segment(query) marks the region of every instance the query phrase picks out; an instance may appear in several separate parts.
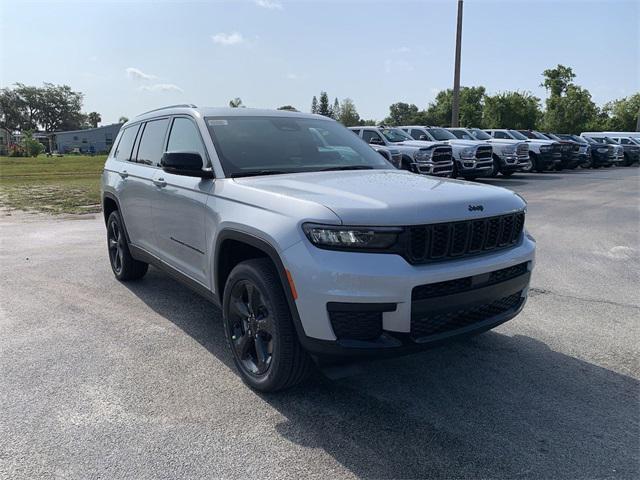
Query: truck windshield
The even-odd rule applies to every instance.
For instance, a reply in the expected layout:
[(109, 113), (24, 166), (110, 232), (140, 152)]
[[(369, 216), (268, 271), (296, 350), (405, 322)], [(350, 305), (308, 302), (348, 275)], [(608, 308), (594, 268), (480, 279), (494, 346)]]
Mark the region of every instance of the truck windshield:
[(490, 140), (492, 137), (485, 132), (479, 129), (470, 129), (471, 134), (472, 133), (476, 140)]
[(459, 139), (470, 140), (475, 140), (475, 139), (471, 133), (466, 130), (460, 129), (461, 130), (456, 129), (453, 129), (449, 130), (455, 137)]
[(512, 136), (514, 139), (521, 140), (526, 140), (529, 138), (518, 131), (514, 130), (508, 130), (508, 131)]
[(436, 140), (441, 141), (456, 139), (456, 136), (451, 133), (443, 128), (429, 128), (425, 130), (432, 135)]
[(394, 143), (401, 142), (409, 140), (415, 140), (403, 131), (397, 128), (381, 128), (380, 131), (388, 141)]
[(335, 170), (388, 169), (394, 168), (386, 160), (352, 132), (336, 122), (328, 120), (278, 116), (230, 116), (228, 117), (205, 117), (207, 126), (226, 176), (235, 177)]

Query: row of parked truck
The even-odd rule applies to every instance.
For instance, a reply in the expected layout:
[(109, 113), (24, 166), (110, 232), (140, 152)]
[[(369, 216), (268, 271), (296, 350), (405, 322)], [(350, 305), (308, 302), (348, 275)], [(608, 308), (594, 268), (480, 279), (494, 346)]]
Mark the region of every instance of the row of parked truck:
[(517, 172), (532, 172), (557, 171), (565, 169), (609, 167), (613, 165), (632, 165), (640, 162), (640, 132), (585, 132), (580, 135), (545, 133), (533, 130), (461, 128), (447, 128), (428, 126), (410, 125), (394, 127), (382, 125), (349, 128), (397, 167), (418, 173), (446, 177), (472, 179), (481, 177), (510, 176)]

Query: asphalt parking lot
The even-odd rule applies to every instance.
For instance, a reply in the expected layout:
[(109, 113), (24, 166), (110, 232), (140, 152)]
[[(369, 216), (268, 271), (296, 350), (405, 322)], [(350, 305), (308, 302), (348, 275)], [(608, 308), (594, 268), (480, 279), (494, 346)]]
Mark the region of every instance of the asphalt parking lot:
[(235, 372), (224, 341), (219, 310), (154, 268), (140, 283), (119, 284), (110, 272), (105, 243), (105, 230), (100, 216), (58, 218), (17, 214), (0, 219), (0, 478), (198, 478), (202, 477), (313, 478), (640, 478), (639, 378), (640, 302), (640, 169), (634, 167), (516, 176), (485, 181), (519, 191), (530, 202), (527, 225), (539, 244), (530, 300), (521, 316), (484, 335), (408, 357), (367, 363), (345, 378), (330, 380), (318, 375), (308, 385), (275, 395), (259, 395), (245, 387)]

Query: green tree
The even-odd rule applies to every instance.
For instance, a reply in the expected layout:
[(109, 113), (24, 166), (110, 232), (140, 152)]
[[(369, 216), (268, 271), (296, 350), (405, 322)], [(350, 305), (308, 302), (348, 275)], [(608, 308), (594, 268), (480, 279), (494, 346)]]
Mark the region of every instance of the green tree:
[(235, 97), (235, 98), (229, 101), (229, 107), (234, 108), (239, 108), (244, 107), (243, 103), (240, 97)]
[(97, 128), (98, 124), (102, 122), (101, 115), (97, 112), (90, 112), (87, 116), (88, 123), (94, 128)]
[(556, 68), (544, 70), (543, 74), (544, 80), (540, 86), (545, 87), (550, 92), (550, 96), (554, 96), (559, 97), (565, 92), (569, 84), (572, 84), (575, 76), (571, 67), (568, 67), (558, 64)]
[(393, 103), (389, 108), (389, 116), (383, 120), (385, 124), (394, 125), (409, 125), (414, 124), (416, 117), (418, 114), (419, 110), (417, 106), (413, 104), (409, 104), (402, 102)]
[(314, 95), (312, 100), (311, 109), (311, 113), (313, 114), (317, 114), (318, 112), (318, 101), (315, 95)]
[(598, 123), (599, 113), (589, 91), (573, 83), (575, 75), (570, 67), (559, 65), (555, 68), (543, 71), (544, 82), (540, 85), (545, 87), (549, 93), (546, 103), (546, 109), (543, 122), (544, 129), (550, 131), (558, 133), (579, 133)]
[(336, 119), (341, 123), (346, 126), (355, 126), (359, 125), (360, 121), (360, 117), (356, 109), (354, 102), (349, 98), (345, 98), (340, 105), (340, 111), (339, 118)]
[(286, 111), (299, 112), (296, 108), (290, 105), (283, 105), (285, 106), (278, 107), (277, 111), (278, 110), (282, 110)]
[(635, 131), (639, 129), (640, 123), (640, 93), (636, 93), (628, 97), (612, 101), (605, 104), (603, 108), (603, 113), (606, 118), (606, 122), (601, 129), (603, 130), (622, 131)]
[(361, 119), (359, 122), (359, 126), (374, 126), (378, 125), (379, 122), (377, 120), (373, 119)]
[(128, 117), (124, 116), (120, 116), (122, 117), (119, 117), (118, 123), (125, 123), (129, 121)]
[(535, 129), (542, 115), (540, 107), (540, 99), (527, 92), (509, 91), (490, 96), (485, 96), (484, 103), (482, 125), (487, 128)]
[(21, 130), (26, 127), (27, 120), (26, 109), (26, 105), (24, 101), (16, 91), (10, 88), (4, 88), (0, 90), (0, 125), (11, 130)]
[(323, 115), (329, 117), (331, 116), (331, 111), (329, 103), (329, 100), (328, 96), (326, 92), (322, 91), (320, 95), (320, 96), (317, 113), (321, 115)]
[(38, 141), (33, 137), (33, 132), (30, 130), (25, 130), (21, 142), (21, 144), (27, 156), (37, 157), (41, 153), (44, 151), (45, 147)]
[[(460, 125), (471, 127), (481, 125), (486, 89), (482, 86), (474, 87), (461, 87), (460, 94), (460, 100), (459, 121)], [(430, 124), (445, 126), (450, 125), (452, 113), (452, 107), (453, 93), (451, 89), (439, 91), (433, 103), (430, 103), (423, 118)]]
[(341, 114), (341, 109), (339, 101), (337, 97), (334, 100), (333, 106), (331, 108), (331, 118), (338, 120)]

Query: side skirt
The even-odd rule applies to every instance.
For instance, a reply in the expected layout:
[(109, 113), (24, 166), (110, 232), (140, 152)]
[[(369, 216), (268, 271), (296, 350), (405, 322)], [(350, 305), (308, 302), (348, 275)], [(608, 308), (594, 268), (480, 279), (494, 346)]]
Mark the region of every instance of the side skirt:
[(218, 297), (205, 286), (156, 257), (142, 248), (129, 244), (129, 248), (132, 256), (137, 260), (150, 264), (162, 270), (175, 279), (217, 306), (217, 307), (221, 307)]

